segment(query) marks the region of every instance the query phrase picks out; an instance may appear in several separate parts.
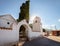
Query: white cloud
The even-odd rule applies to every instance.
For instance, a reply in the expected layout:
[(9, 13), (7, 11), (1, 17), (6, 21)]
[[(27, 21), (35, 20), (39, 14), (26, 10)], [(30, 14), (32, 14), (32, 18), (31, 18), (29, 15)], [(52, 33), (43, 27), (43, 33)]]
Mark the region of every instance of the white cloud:
[(43, 28), (50, 29), (50, 25), (42, 25)]
[(57, 25), (53, 24), (51, 25), (42, 25), (43, 28), (50, 29), (55, 29), (55, 26)]
[(29, 23), (33, 23), (34, 18), (37, 16), (40, 16), (37, 14), (32, 14), (30, 17)]
[(33, 23), (33, 21), (36, 16), (30, 16), (30, 18), (29, 23)]
[(60, 22), (60, 19), (57, 20)]
[(52, 23), (51, 27), (55, 27), (57, 25), (53, 24)]
[(55, 30), (56, 29), (56, 25), (54, 23), (52, 26), (51, 24), (51, 29)]

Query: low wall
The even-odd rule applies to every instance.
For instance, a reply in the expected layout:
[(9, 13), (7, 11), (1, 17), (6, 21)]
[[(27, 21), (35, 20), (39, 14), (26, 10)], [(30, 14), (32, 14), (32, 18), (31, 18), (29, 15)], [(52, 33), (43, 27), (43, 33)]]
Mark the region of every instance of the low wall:
[(12, 29), (7, 29), (3, 28), (5, 29), (0, 29), (0, 46), (3, 45), (8, 44), (14, 42), (19, 41), (19, 31), (16, 30), (16, 25), (12, 27), (15, 27)]

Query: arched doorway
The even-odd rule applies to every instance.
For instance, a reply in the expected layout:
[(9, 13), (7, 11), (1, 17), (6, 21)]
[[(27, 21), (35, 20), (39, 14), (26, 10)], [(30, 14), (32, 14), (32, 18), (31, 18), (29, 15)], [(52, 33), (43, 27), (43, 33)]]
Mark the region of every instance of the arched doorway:
[(28, 39), (27, 36), (27, 26), (25, 25), (21, 25), (19, 31), (19, 41), (26, 41)]
[[(17, 24), (17, 29), (18, 33), (19, 33), (20, 27), (23, 25), (25, 28), (25, 32), (27, 37), (26, 38), (28, 41), (30, 39), (32, 35), (31, 32), (32, 31), (29, 25), (26, 21), (25, 19), (21, 21)], [(18, 34), (17, 38), (18, 36), (19, 37), (20, 34)], [(17, 39), (21, 40), (21, 38), (19, 38)]]
[[(28, 40), (28, 32), (30, 28), (29, 27), (28, 23), (26, 22), (26, 20), (22, 20), (22, 21), (20, 21), (17, 26), (17, 31), (19, 31), (19, 34), (18, 35), (19, 35), (19, 41), (21, 41), (21, 38), (20, 37), (23, 37), (23, 36), (26, 38), (26, 40)], [(20, 36), (21, 34), (22, 33), (23, 36)], [(23, 30), (21, 28), (23, 28)], [(22, 32), (21, 32), (22, 31)], [(25, 36), (24, 35), (25, 35)]]

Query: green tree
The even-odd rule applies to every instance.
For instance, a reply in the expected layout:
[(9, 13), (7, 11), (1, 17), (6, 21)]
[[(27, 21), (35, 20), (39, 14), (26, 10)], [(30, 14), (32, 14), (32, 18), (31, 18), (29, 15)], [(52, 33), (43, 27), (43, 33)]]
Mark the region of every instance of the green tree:
[(46, 31), (43, 27), (43, 32), (47, 32)]
[[(29, 2), (31, 1), (27, 0), (24, 4), (23, 2), (21, 8), (20, 6), (19, 18), (16, 20), (19, 22), (24, 19), (26, 19), (26, 22), (29, 23)], [(20, 31), (23, 31), (23, 36), (25, 34), (24, 31), (25, 33), (25, 28), (23, 24), (20, 28)]]
[(30, 27), (33, 28), (32, 25), (33, 24), (29, 24)]
[(29, 0), (25, 2), (25, 4), (24, 2), (20, 8), (19, 19), (18, 17), (18, 22), (24, 19), (26, 19), (27, 23), (29, 22), (29, 3), (30, 1)]

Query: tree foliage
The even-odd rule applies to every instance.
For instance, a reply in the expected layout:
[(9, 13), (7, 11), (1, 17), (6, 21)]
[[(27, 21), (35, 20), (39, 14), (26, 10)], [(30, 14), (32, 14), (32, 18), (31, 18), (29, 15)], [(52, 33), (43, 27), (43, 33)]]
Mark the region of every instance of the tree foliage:
[(25, 4), (24, 2), (20, 8), (19, 19), (18, 17), (18, 22), (24, 19), (26, 19), (27, 22), (29, 22), (29, 3), (30, 1), (29, 0), (25, 2)]
[[(24, 4), (23, 2), (21, 8), (20, 6), (19, 18), (16, 20), (19, 22), (24, 19), (26, 19), (26, 22), (29, 23), (29, 2), (31, 1), (27, 0)], [(20, 31), (23, 31), (23, 35), (25, 31), (25, 28), (23, 24), (20, 28)]]
[(43, 28), (43, 32), (46, 32), (45, 28), (44, 30)]
[(33, 24), (29, 24), (30, 27), (33, 28), (32, 25)]

